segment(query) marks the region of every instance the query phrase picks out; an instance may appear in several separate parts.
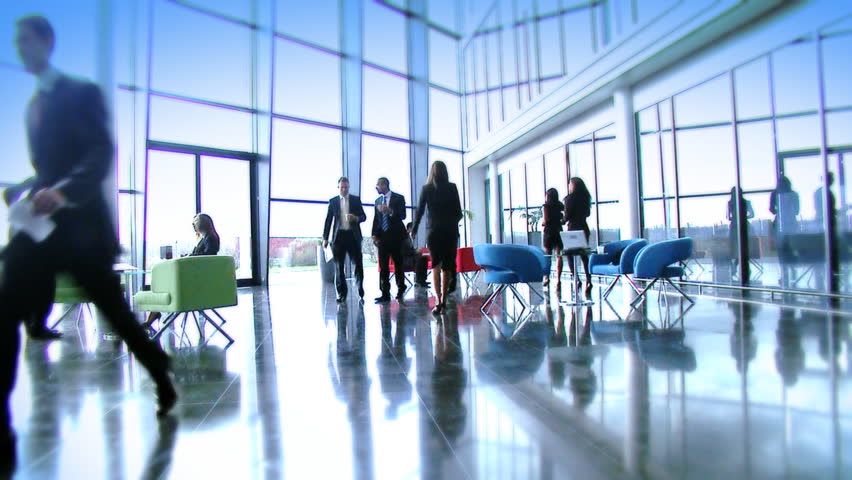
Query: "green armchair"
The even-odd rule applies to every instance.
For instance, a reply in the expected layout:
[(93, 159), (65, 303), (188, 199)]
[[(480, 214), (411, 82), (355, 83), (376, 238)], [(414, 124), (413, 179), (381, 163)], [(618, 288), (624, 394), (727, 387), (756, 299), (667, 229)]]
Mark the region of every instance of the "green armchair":
[(82, 318), (84, 308), (88, 310), (90, 318), (94, 315), (91, 306), (91, 300), (86, 293), (73, 279), (69, 274), (61, 273), (56, 275), (56, 286), (54, 298), (54, 303), (68, 305), (69, 307), (53, 324), (50, 328), (55, 329), (71, 312), (76, 312), (76, 322), (78, 325)]
[[(154, 332), (153, 339), (157, 338), (183, 313), (185, 325), (188, 314), (198, 314), (207, 321), (232, 344), (235, 340), (223, 330), (226, 320), (214, 309), (237, 305), (237, 291), (234, 259), (229, 256), (192, 256), (162, 262), (153, 267), (152, 274), (151, 290), (139, 292), (134, 296), (134, 303), (137, 311), (158, 312), (165, 314), (160, 329)], [(208, 309), (222, 322), (218, 323), (208, 315)], [(146, 327), (153, 328), (150, 323), (146, 323)]]

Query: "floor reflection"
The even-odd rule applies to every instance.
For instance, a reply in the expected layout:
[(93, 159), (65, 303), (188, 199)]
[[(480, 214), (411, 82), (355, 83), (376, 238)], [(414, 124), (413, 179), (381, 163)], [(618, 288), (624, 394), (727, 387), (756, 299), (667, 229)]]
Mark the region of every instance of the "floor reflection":
[(728, 301), (700, 298), (695, 307), (654, 293), (636, 312), (630, 309), (631, 292), (617, 288), (605, 303), (595, 288), (596, 304), (578, 308), (560, 306), (557, 297), (524, 313), (509, 296), (497, 299), (487, 319), (477, 310), (487, 291), (479, 284), (450, 302), (447, 314), (435, 318), (430, 312), (434, 299), (428, 289), (413, 289), (403, 302), (364, 306), (354, 299), (337, 306), (333, 288), (312, 277), (296, 275), (282, 286), (240, 290), (240, 304), (225, 312), (237, 342), (227, 350), (214, 336), (208, 345), (193, 345), (166, 334), (162, 341), (175, 359), (175, 375), (181, 394), (176, 417), (159, 423), (154, 415), (153, 389), (144, 371), (114, 342), (102, 340), (90, 322), (63, 322), (66, 338), (54, 344), (27, 343), (22, 350), (22, 375), (13, 399), (22, 465), (15, 478), (422, 478), (844, 478), (852, 474), (852, 396), (849, 316), (824, 307), (766, 305), (749, 296)]

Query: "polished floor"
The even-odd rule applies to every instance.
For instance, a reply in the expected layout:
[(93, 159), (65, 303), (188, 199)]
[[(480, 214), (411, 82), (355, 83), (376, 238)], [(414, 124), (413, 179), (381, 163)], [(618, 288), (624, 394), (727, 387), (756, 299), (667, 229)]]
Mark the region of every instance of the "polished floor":
[[(181, 399), (173, 419), (156, 421), (151, 381), (95, 318), (63, 322), (64, 340), (50, 344), (27, 342), (23, 349), (20, 376), (13, 400), (20, 464), (15, 478), (148, 479), (239, 478), (476, 479), (719, 478), (850, 478), (852, 474), (852, 339), (848, 315), (816, 308), (763, 305), (744, 299), (730, 301), (701, 298), (693, 309), (673, 296), (652, 296), (639, 311), (630, 312), (619, 288), (603, 303), (595, 287), (596, 304), (583, 308), (561, 307), (555, 292), (528, 315), (509, 296), (496, 302), (489, 320), (478, 312), (484, 295), (477, 289), (464, 289), (446, 316), (432, 317), (428, 289), (410, 290), (403, 304), (361, 306), (352, 298), (341, 308), (335, 304), (333, 289), (322, 284), (314, 271), (287, 275), (280, 286), (240, 290), (239, 306), (221, 310), (236, 343), (226, 350), (223, 339), (206, 327), (203, 347), (194, 321), (164, 336), (163, 342), (174, 356)], [(377, 278), (367, 276), (368, 297), (376, 296)]]

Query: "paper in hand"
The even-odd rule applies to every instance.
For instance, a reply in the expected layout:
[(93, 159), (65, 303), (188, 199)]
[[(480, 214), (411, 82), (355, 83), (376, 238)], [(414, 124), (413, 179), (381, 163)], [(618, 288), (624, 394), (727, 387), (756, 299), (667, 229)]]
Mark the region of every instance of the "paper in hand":
[(34, 211), (34, 204), (28, 199), (16, 202), (10, 206), (8, 214), (8, 219), (14, 236), (21, 231), (31, 237), (37, 243), (43, 242), (53, 231), (55, 227), (55, 223), (46, 215), (36, 215)]
[(333, 251), (330, 244), (328, 246), (323, 247), (326, 262), (329, 262), (333, 260)]

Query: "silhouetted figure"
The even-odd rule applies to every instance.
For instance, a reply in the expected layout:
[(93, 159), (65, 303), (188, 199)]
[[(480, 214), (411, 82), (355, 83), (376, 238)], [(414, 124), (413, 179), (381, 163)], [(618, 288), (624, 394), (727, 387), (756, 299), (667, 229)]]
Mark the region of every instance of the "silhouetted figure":
[(119, 244), (103, 192), (103, 182), (112, 165), (114, 148), (108, 125), (105, 106), (100, 89), (94, 84), (65, 76), (48, 64), (55, 40), (53, 28), (43, 16), (29, 16), (18, 19), (16, 37), (18, 52), (27, 71), (38, 77), (39, 90), (28, 107), (27, 126), (31, 155), (36, 177), (29, 199), (36, 215), (48, 215), (55, 224), (55, 229), (43, 242), (36, 242), (22, 231), (12, 238), (6, 250), (0, 290), (0, 393), (4, 403), (0, 422), (0, 467), (9, 468), (15, 464), (15, 449), (8, 401), (16, 379), (19, 344), (18, 325), (41, 298), (36, 292), (43, 292), (46, 282), (51, 282), (58, 272), (68, 272), (112, 325), (114, 330), (126, 343), (129, 350), (148, 371), (156, 384), (159, 403), (158, 415), (169, 413), (178, 398), (168, 374), (170, 359), (160, 347), (149, 339), (127, 304), (118, 276), (111, 269), (119, 250)]
[[(551, 188), (546, 191), (545, 198), (545, 202), (542, 207), (543, 217), (543, 235), (542, 240), (544, 252), (548, 255), (556, 255), (557, 259), (557, 293), (561, 292), (561, 279), (563, 268), (563, 259), (561, 254), (564, 249), (560, 233), (562, 232), (564, 204), (559, 201), (559, 196), (558, 192), (555, 188)], [(544, 278), (544, 287), (549, 286), (549, 275)]]
[[(564, 221), (569, 231), (583, 231), (588, 244), (590, 237), (590, 228), (587, 222), (587, 218), (591, 215), (591, 207), (592, 197), (586, 185), (582, 179), (578, 177), (574, 177), (569, 180), (569, 191), (564, 200)], [(586, 280), (585, 295), (587, 299), (591, 299), (592, 289), (592, 284), (591, 275), (589, 269), (589, 256), (585, 253), (580, 255), (586, 276)], [(575, 268), (575, 264), (573, 256), (569, 256), (568, 261), (569, 268), (579, 288), (580, 281)]]
[[(816, 212), (815, 219), (815, 225), (816, 231), (824, 231), (826, 235), (833, 235), (837, 241), (837, 216), (835, 193), (831, 190), (835, 180), (833, 173), (829, 172), (827, 177), (828, 190), (826, 195), (825, 190), (824, 186), (819, 187), (814, 193), (813, 198)], [(826, 256), (826, 260), (830, 261), (829, 270), (831, 281), (829, 288), (830, 291), (837, 291), (836, 281), (839, 273), (839, 250), (836, 240), (833, 243), (832, 255)], [(815, 277), (816, 279), (816, 289), (821, 291), (825, 290), (826, 285), (824, 272), (820, 272), (821, 265), (817, 265)], [(821, 248), (824, 252), (824, 247), (820, 245), (814, 248)], [(826, 215), (828, 226), (825, 225)], [(826, 197), (828, 202), (826, 209)]]
[(748, 244), (749, 240), (748, 229), (748, 220), (754, 217), (754, 211), (750, 201), (746, 200), (738, 187), (731, 188), (731, 196), (727, 204), (727, 212), (726, 217), (729, 222), (729, 250), (733, 272), (736, 272), (739, 262), (739, 238), (742, 238), (745, 243), (745, 254), (743, 258), (743, 268), (745, 272), (744, 279), (750, 278), (748, 274), (749, 270), (749, 251)]
[(774, 216), (771, 226), (781, 268), (781, 276), (780, 283), (782, 287), (787, 288), (791, 286), (791, 279), (794, 275), (793, 265), (794, 257), (794, 250), (792, 245), (791, 236), (800, 233), (798, 217), (800, 209), (799, 195), (792, 188), (790, 180), (785, 175), (778, 178), (776, 189), (770, 194), (769, 209)]

